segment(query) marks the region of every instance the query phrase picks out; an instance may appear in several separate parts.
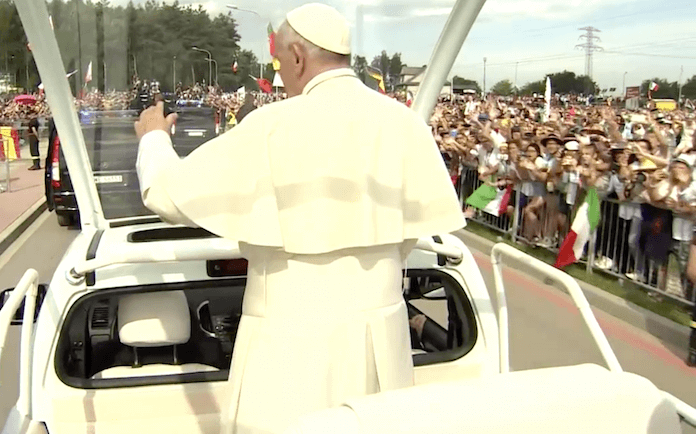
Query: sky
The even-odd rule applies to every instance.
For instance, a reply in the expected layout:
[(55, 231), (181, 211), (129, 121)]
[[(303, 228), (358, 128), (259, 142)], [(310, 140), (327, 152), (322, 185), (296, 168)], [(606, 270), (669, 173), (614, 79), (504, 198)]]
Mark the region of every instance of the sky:
[[(568, 70), (580, 74), (585, 74), (585, 51), (574, 47), (585, 42), (579, 38), (584, 32), (578, 28), (591, 26), (600, 30), (598, 45), (605, 51), (593, 54), (593, 78), (602, 89), (623, 86), (624, 76), (626, 86), (638, 85), (645, 79), (656, 77), (682, 82), (696, 74), (696, 7), (687, 0), (675, 0), (662, 3), (643, 0), (488, 0), (483, 7), (462, 48), (450, 74), (477, 80), (481, 86), (484, 80), (484, 57), (486, 57), (485, 80), (488, 89), (500, 80), (507, 79), (521, 87), (528, 82), (543, 79), (546, 74)], [(370, 60), (384, 49), (390, 54), (399, 52), (403, 62), (410, 66), (421, 66), (427, 64), (455, 0), (416, 1), (412, 0), (317, 0), (335, 7), (352, 23), (354, 53), (364, 54)], [(201, 4), (210, 14), (231, 13), (238, 21), (242, 47), (258, 54), (263, 49), (264, 60), (270, 61), (266, 41), (266, 27), (270, 21), (277, 29), (287, 11), (310, 0), (211, 0), (207, 1), (179, 0), (181, 4)], [(361, 35), (356, 35), (356, 11), (359, 4), (363, 5), (363, 22)], [(245, 11), (230, 11), (227, 4), (255, 11), (259, 16)]]

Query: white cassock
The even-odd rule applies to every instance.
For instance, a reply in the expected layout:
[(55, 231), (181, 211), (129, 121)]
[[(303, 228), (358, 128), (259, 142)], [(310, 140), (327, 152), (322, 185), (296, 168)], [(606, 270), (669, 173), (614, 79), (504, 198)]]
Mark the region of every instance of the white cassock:
[(350, 69), (336, 69), (316, 76), (299, 96), (265, 106), (249, 114), (237, 127), (203, 145), (182, 160), (172, 148), (169, 136), (160, 130), (146, 134), (140, 143), (137, 167), (144, 204), (169, 222), (200, 226), (220, 236), (238, 241), (249, 265), (242, 317), (236, 339), (229, 378), (230, 400), (229, 413), (223, 415), (224, 433), (280, 433), (302, 414), (338, 405), (353, 397), (413, 385), (413, 371), (407, 313), (401, 289), (403, 261), (418, 238), (461, 229), (465, 224), (453, 186), (428, 126), (407, 107), (364, 86)]

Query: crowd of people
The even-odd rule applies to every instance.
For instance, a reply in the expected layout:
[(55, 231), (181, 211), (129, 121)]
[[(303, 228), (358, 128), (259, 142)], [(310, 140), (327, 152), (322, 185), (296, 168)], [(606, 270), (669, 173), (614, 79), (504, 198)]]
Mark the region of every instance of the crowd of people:
[[(213, 107), (229, 119), (239, 110), (248, 95), (252, 95), (256, 108), (287, 97), (282, 93), (276, 93), (268, 94), (260, 92), (224, 92), (219, 87), (211, 86), (201, 83), (186, 87), (179, 83), (174, 93), (164, 94), (169, 98), (174, 98), (178, 101), (185, 102), (199, 101), (201, 105)], [(153, 100), (154, 95), (161, 93), (158, 81), (152, 80), (140, 80), (136, 79), (131, 89), (127, 91), (117, 91), (113, 90), (104, 92), (94, 89), (82, 92), (74, 101), (75, 108), (79, 111), (98, 111), (125, 110), (135, 108), (141, 100), (145, 105)], [(43, 92), (40, 91), (25, 95), (27, 99), (15, 100), (16, 95), (0, 95), (0, 124), (11, 125), (18, 123), (24, 123), (33, 118), (49, 118), (51, 114)]]
[[(680, 110), (664, 113), (648, 108), (637, 112), (611, 106), (611, 102), (593, 106), (575, 96), (556, 96), (548, 109), (542, 97), (513, 98), (461, 96), (443, 98), (437, 105), (430, 122), (434, 136), (465, 204), (464, 213), (471, 218), (486, 212), (484, 206), (511, 185), (512, 192), (506, 208), (500, 217), (511, 223), (518, 212), (517, 237), (533, 245), (556, 249), (567, 234), (574, 215), (589, 188), (595, 188), (603, 199), (595, 265), (646, 283), (659, 284), (660, 274), (648, 270), (664, 270), (670, 252), (677, 257), (683, 273), (688, 257), (688, 244), (692, 238), (696, 213), (696, 149), (694, 145), (695, 115)], [(283, 93), (227, 92), (204, 83), (188, 87), (178, 85), (174, 97), (179, 101), (196, 101), (214, 108), (226, 125), (233, 126), (238, 112), (245, 102), (254, 108), (285, 98)], [(159, 92), (158, 82), (136, 81), (131, 91), (87, 92), (74, 100), (77, 110), (121, 110), (132, 108), (132, 102)], [(11, 98), (0, 100), (0, 121), (10, 122), (51, 115), (42, 93), (37, 93), (33, 104), (18, 103)], [(685, 296), (691, 297), (691, 287), (684, 278)], [(392, 98), (405, 102), (402, 94), (391, 94)]]
[(12, 123), (39, 117), (46, 117), (50, 116), (50, 110), (46, 101), (43, 95), (38, 93), (34, 93), (29, 96), (33, 103), (29, 104), (25, 102), (15, 101), (15, 95), (0, 95), (0, 125), (12, 125)]
[(595, 255), (597, 266), (645, 283), (664, 287), (668, 256), (674, 253), (681, 267), (683, 296), (692, 299), (694, 292), (684, 275), (696, 216), (696, 148), (694, 144), (695, 115), (678, 110), (666, 113), (649, 108), (635, 112), (605, 104), (594, 106), (576, 104), (571, 99), (555, 97), (549, 110), (541, 98), (490, 99), (480, 100), (470, 98), (440, 101), (431, 120), (432, 132), (465, 203), (464, 212), (470, 218), (486, 212), (484, 205), (491, 202), (509, 187), (511, 198), (499, 218), (512, 222), (517, 217), (517, 238), (536, 246), (557, 249), (569, 230), (576, 212), (588, 190), (594, 188), (602, 199)]

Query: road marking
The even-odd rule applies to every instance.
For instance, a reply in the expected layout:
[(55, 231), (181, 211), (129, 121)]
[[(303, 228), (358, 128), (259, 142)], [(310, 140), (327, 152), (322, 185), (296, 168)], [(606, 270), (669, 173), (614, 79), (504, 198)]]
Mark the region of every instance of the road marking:
[[(605, 334), (646, 352), (654, 356), (663, 362), (691, 376), (696, 376), (696, 369), (688, 367), (684, 362), (663, 346), (650, 342), (641, 335), (630, 330), (623, 322), (600, 310), (593, 307), (592, 310)], [(563, 297), (560, 291), (547, 287), (518, 271), (510, 268), (503, 268), (504, 281), (511, 280), (520, 283), (525, 290), (533, 292), (574, 315), (580, 316), (579, 311), (573, 302)], [(480, 267), (488, 271), (492, 271), (492, 265), (488, 256), (472, 251), (476, 261)]]
[(0, 268), (2, 268), (9, 262), (12, 257), (33, 234), (35, 234), (39, 228), (43, 225), (52, 213), (45, 211), (0, 255)]

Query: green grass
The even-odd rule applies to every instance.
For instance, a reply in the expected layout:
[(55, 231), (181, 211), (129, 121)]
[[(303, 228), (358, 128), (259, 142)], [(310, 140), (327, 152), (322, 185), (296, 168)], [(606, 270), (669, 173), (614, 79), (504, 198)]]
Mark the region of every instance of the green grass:
[[(691, 319), (689, 311), (686, 307), (666, 297), (660, 302), (650, 297), (646, 291), (626, 278), (622, 286), (615, 277), (598, 271), (591, 273), (587, 272), (584, 264), (574, 264), (565, 268), (566, 272), (573, 277), (644, 308), (682, 325), (689, 326)], [(494, 242), (504, 242), (538, 259), (550, 264), (555, 263), (556, 255), (545, 249), (528, 246), (523, 244), (513, 243), (509, 236), (504, 236), (500, 233), (468, 219), (466, 230)]]

